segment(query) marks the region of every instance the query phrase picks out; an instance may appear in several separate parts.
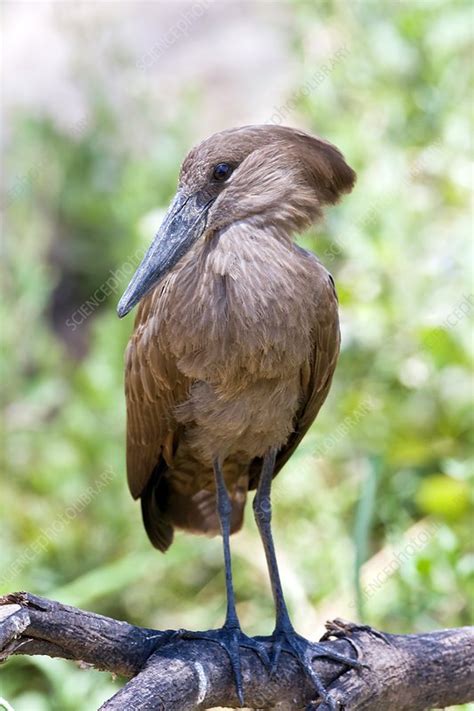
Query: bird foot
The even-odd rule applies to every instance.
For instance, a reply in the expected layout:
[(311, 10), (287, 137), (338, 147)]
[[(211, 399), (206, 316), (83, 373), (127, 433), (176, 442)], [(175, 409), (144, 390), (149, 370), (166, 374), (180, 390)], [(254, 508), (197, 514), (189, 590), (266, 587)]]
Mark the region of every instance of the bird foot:
[(362, 664), (351, 657), (337, 652), (321, 643), (313, 643), (296, 633), (293, 627), (276, 629), (271, 638), (272, 644), (272, 654), (270, 671), (271, 677), (276, 672), (281, 652), (284, 651), (292, 655), (298, 662), (313, 683), (321, 699), (333, 708), (332, 702), (328, 697), (326, 689), (319, 676), (315, 671), (312, 664), (315, 658), (322, 657), (338, 662), (352, 668), (362, 668)]
[(265, 645), (261, 642), (244, 634), (239, 626), (234, 624), (226, 624), (221, 628), (216, 630), (200, 631), (192, 631), (182, 630), (180, 635), (182, 639), (202, 639), (217, 643), (225, 650), (229, 658), (233, 672), (237, 696), (241, 705), (244, 706), (243, 680), (242, 675), (240, 652), (241, 647), (253, 650), (260, 659), (266, 668), (270, 668), (270, 660)]

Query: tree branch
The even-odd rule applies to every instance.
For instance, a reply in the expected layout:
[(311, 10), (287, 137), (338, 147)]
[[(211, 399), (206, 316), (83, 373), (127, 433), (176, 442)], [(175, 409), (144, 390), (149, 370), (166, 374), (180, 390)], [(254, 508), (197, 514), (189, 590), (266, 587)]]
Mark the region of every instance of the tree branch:
[[(225, 652), (217, 645), (205, 640), (182, 639), (177, 632), (147, 629), (74, 608), (26, 593), (16, 593), (0, 598), (0, 662), (15, 654), (39, 654), (70, 659), (130, 678), (123, 688), (101, 707), (104, 711), (118, 711), (124, 708), (145, 711), (188, 711), (219, 706), (238, 707), (230, 664)], [(474, 647), (474, 628), (467, 627), (416, 635), (385, 635), (367, 627), (336, 620), (327, 624), (326, 645), (363, 663), (365, 668), (352, 670), (328, 660), (316, 659), (313, 666), (328, 690), (330, 701), (319, 705), (318, 711), (343, 708), (347, 711), (420, 711), (474, 701), (474, 674), (472, 662)], [(277, 672), (271, 680), (259, 658), (249, 649), (242, 650), (242, 668), (246, 704), (253, 708), (283, 711), (310, 708), (316, 693), (291, 655), (282, 652)]]

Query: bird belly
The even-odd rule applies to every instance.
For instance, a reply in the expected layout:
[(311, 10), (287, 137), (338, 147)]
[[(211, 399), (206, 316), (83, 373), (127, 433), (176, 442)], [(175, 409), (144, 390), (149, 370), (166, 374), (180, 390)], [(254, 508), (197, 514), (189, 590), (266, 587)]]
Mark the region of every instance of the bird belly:
[(249, 463), (256, 457), (262, 457), (269, 448), (281, 446), (288, 438), (293, 428), (294, 417), (298, 406), (299, 378), (294, 377), (283, 380), (256, 380), (229, 399), (224, 398), (219, 387), (204, 381), (195, 381), (188, 399), (177, 407), (175, 415), (182, 428), (180, 441), (174, 457), (173, 465), (166, 474), (170, 485), (168, 515), (174, 526), (194, 532), (215, 535), (221, 531), (216, 509), (213, 463), (216, 458), (221, 461), (223, 473), (232, 507), (231, 520), (231, 533), (241, 529), (248, 486)]
[(228, 388), (222, 388), (219, 383), (198, 381), (193, 384), (189, 398), (176, 409), (177, 420), (185, 427), (185, 441), (187, 446), (202, 461), (211, 462), (217, 457), (224, 461), (227, 457), (238, 456), (248, 460), (264, 455), (270, 448), (282, 446), (287, 440), (293, 428), (294, 418), (298, 408), (300, 388), (299, 373), (295, 373), (292, 377), (253, 380), (237, 392), (229, 394)]

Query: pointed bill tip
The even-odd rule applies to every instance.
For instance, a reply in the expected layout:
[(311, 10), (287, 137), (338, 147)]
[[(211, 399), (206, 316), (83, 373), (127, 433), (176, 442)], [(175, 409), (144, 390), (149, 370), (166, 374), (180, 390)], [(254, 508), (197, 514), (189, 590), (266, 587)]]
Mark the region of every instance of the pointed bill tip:
[(127, 315), (130, 311), (132, 309), (132, 305), (128, 305), (126, 300), (123, 297), (119, 302), (118, 306), (117, 307), (117, 314), (120, 319), (121, 319)]

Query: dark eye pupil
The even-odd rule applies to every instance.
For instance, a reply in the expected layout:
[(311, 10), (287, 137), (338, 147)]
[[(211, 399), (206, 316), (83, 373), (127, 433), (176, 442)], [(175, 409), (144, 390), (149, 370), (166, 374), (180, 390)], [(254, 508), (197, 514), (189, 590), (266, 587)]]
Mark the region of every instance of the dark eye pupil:
[(232, 169), (230, 165), (226, 163), (221, 163), (216, 165), (214, 169), (213, 176), (216, 180), (222, 181), (227, 179), (232, 173)]

